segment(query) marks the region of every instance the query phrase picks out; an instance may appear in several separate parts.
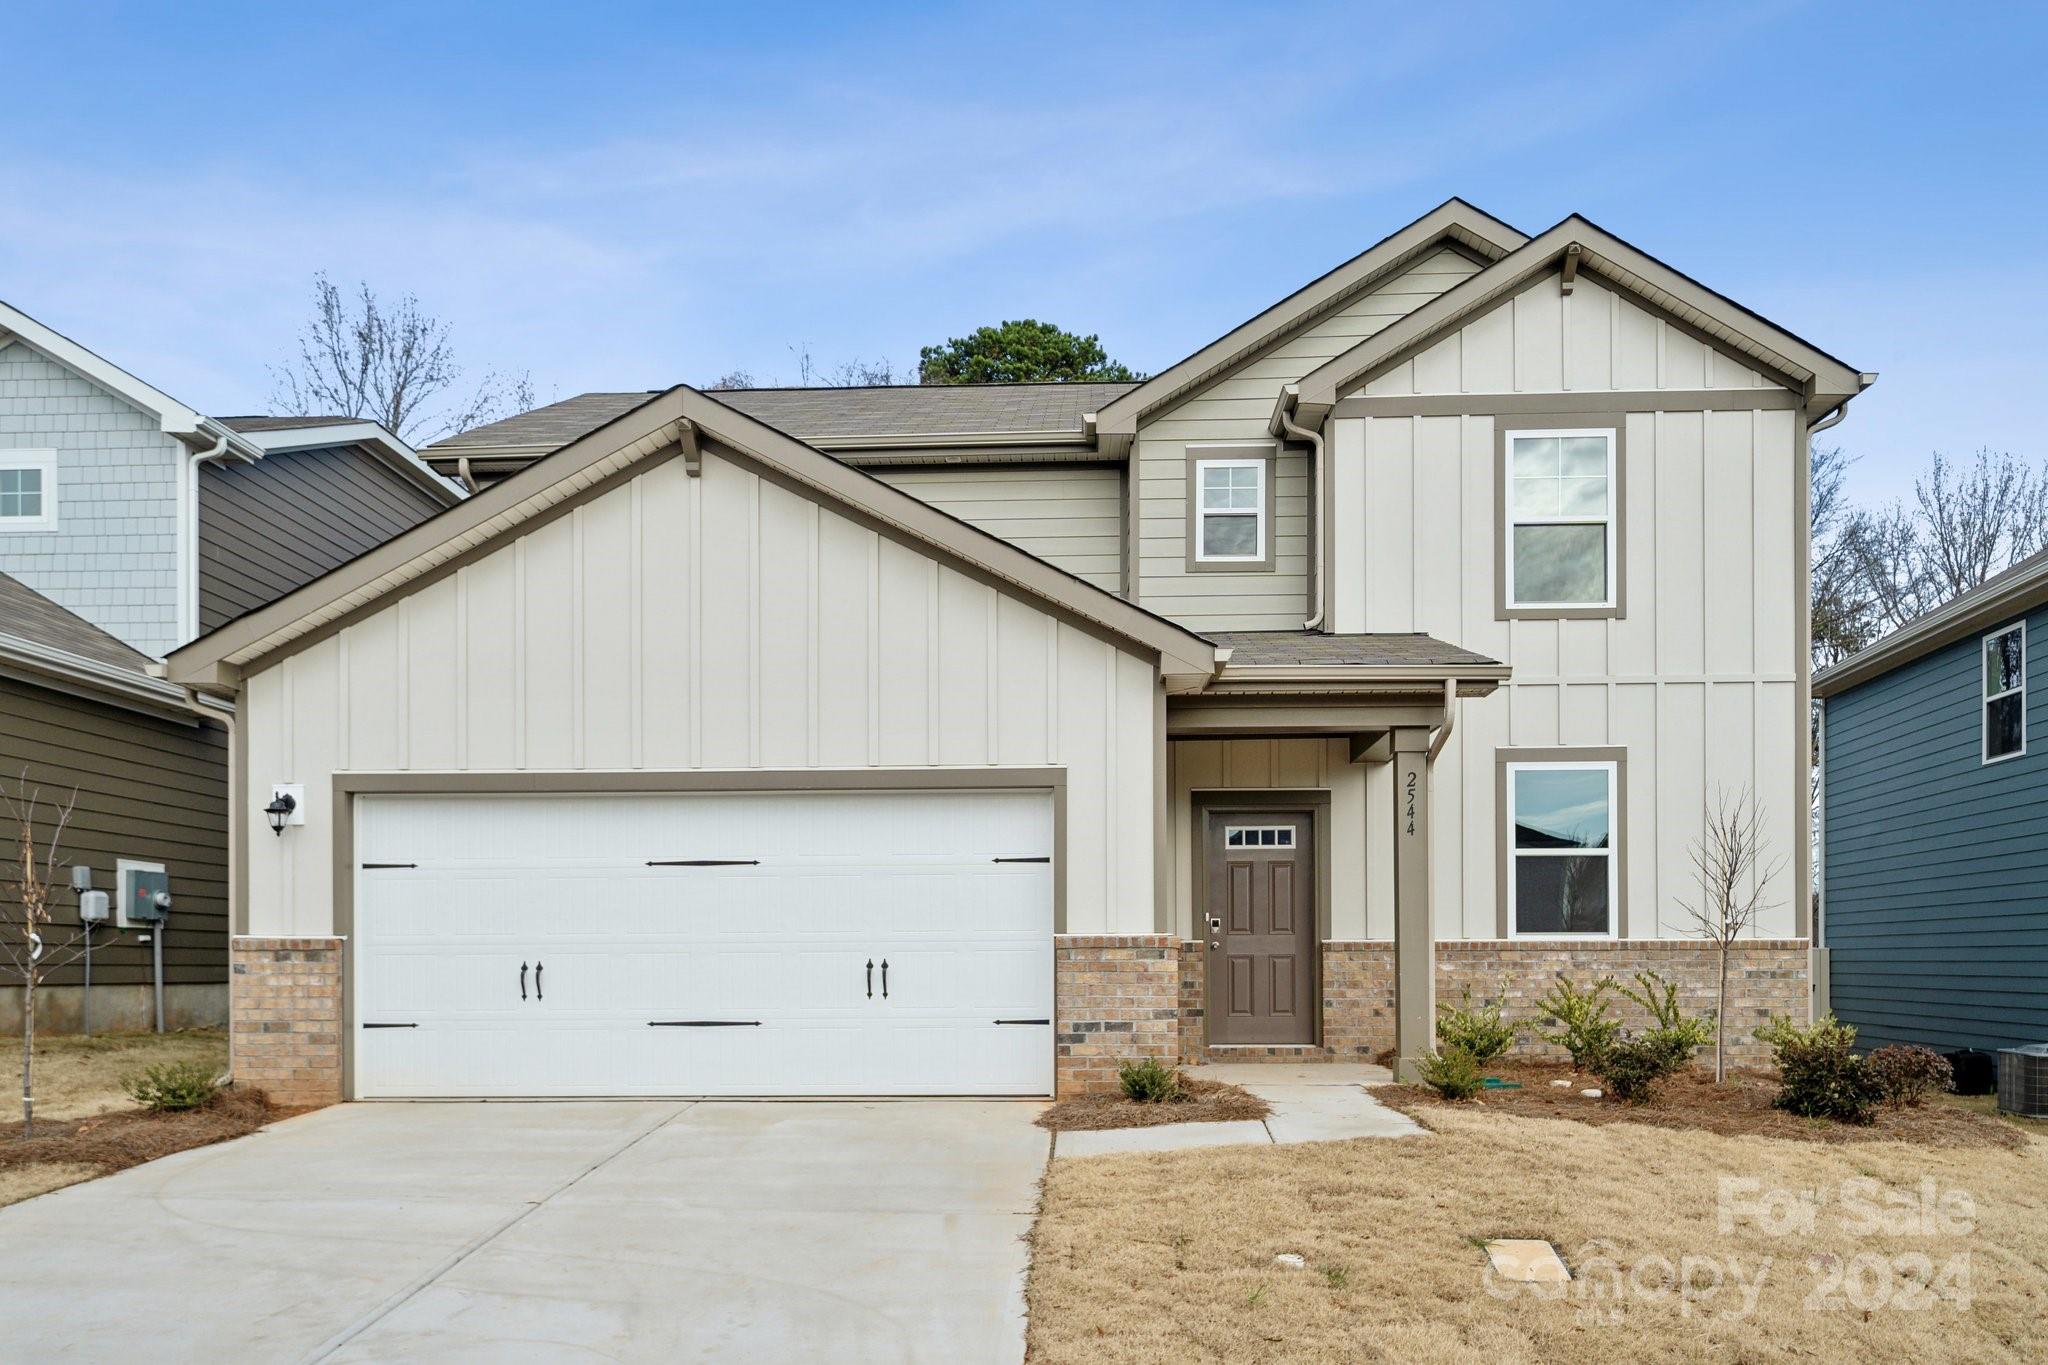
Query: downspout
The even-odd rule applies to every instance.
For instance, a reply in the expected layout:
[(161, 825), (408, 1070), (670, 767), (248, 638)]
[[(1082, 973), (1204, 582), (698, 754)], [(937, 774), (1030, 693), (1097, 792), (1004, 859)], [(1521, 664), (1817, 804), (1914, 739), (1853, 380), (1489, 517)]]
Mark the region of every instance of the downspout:
[(1322, 629), (1326, 608), (1326, 568), (1328, 556), (1322, 526), (1327, 513), (1324, 448), (1324, 440), (1320, 432), (1301, 427), (1293, 419), (1293, 410), (1298, 397), (1298, 388), (1290, 384), (1284, 389), (1276, 414), (1283, 433), (1296, 440), (1306, 442), (1312, 448), (1313, 478), (1315, 492), (1313, 538), (1315, 546), (1313, 614), (1303, 623), (1303, 629), (1313, 631)]
[(197, 547), (198, 537), (199, 465), (226, 454), (229, 443), (228, 435), (224, 430), (211, 449), (190, 453), (179, 483), (176, 540), (177, 563), (176, 644), (182, 646), (197, 637)]
[(469, 457), (463, 456), (458, 458), (457, 464), (460, 482), (469, 494), (473, 495), (480, 491), (478, 483), (472, 471)]
[(1444, 721), (1432, 741), (1427, 753), (1428, 763), (1433, 764), (1451, 736), (1455, 726), (1458, 681), (1454, 678), (1447, 678), (1444, 683), (1443, 703), (1444, 707)]
[[(228, 906), (230, 938), (236, 932), (236, 902), (248, 892), (241, 884), (241, 862), (237, 853), (245, 834), (242, 823), (243, 793), (238, 790), (238, 775), (242, 770), (237, 749), (243, 738), (237, 728), (237, 708), (203, 696), (193, 686), (183, 686), (184, 704), (193, 713), (221, 724), (228, 732), (229, 755), (227, 841)], [(223, 1084), (232, 1083), (234, 1066), (234, 1032), (231, 1028), (228, 1065), (221, 1079)]]

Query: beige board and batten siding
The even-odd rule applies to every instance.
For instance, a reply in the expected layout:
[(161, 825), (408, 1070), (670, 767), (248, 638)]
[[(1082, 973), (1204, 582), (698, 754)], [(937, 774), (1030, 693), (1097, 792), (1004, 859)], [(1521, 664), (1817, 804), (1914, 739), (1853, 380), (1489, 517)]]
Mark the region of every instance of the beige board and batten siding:
[[(1066, 773), (1065, 929), (1082, 934), (1152, 932), (1155, 665), (1017, 595), (1012, 596), (711, 452), (695, 479), (670, 459), (247, 677), (249, 930), (256, 935), (319, 935), (333, 932), (330, 793), (336, 772), (534, 772), (648, 770), (1059, 767)], [(308, 823), (280, 840), (267, 830), (258, 800), (275, 780), (305, 784)]]
[(1308, 610), (1310, 472), (1307, 457), (1296, 448), (1281, 452), (1276, 462), (1273, 504), (1274, 568), (1260, 572), (1190, 571), (1188, 536), (1188, 446), (1248, 442), (1272, 446), (1267, 426), (1279, 390), (1479, 271), (1474, 259), (1446, 247), (1315, 322), (1177, 404), (1145, 420), (1136, 436), (1134, 464), (1139, 503), (1137, 554), (1140, 604), (1195, 629), (1283, 629), (1299, 627)]
[[(1364, 386), (1373, 397), (1468, 395), (1459, 415), (1335, 416), (1330, 441), (1338, 561), (1333, 572), (1332, 621), (1338, 631), (1423, 631), (1510, 663), (1513, 679), (1488, 698), (1462, 700), (1454, 736), (1435, 767), (1433, 875), (1439, 937), (1481, 939), (1497, 937), (1497, 755), (1502, 748), (1626, 747), (1627, 937), (1692, 937), (1682, 900), (1693, 892), (1689, 848), (1701, 829), (1703, 799), (1748, 788), (1760, 797), (1769, 860), (1783, 860), (1759, 933), (1786, 938), (1806, 932), (1795, 906), (1803, 822), (1799, 705), (1803, 677), (1797, 575), (1803, 526), (1802, 433), (1786, 391), (1583, 275), (1568, 298), (1553, 274)], [(1611, 619), (1497, 619), (1497, 419), (1512, 429), (1555, 400), (1578, 427), (1622, 424), (1625, 614)], [(1367, 769), (1368, 832), (1391, 824), (1391, 776), (1384, 766)], [(1384, 918), (1391, 885), (1371, 880), (1372, 913)], [(1607, 395), (1611, 415), (1571, 411)]]
[(277, 598), (435, 514), (447, 505), (386, 465), (352, 446), (273, 453), (257, 464), (218, 463), (201, 466), (198, 553), (200, 628), (205, 632)]
[(1120, 470), (1112, 466), (990, 464), (972, 467), (870, 469), (877, 478), (1109, 592), (1120, 592), (1123, 520)]

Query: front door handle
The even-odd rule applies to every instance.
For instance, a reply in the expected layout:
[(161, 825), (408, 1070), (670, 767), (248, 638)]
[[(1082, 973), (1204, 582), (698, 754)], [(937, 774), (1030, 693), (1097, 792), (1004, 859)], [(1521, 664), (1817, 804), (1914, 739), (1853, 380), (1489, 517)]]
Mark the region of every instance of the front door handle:
[(873, 984), (874, 968), (875, 964), (872, 958), (866, 961), (866, 993), (868, 998), (872, 998), (874, 993)]
[(1220, 948), (1220, 941), (1212, 939), (1210, 940), (1208, 945), (1211, 950), (1216, 950)]
[(526, 977), (528, 969), (528, 964), (522, 960), (520, 967), (520, 998), (523, 1000), (527, 999), (526, 981)]
[(889, 994), (888, 981), (889, 965), (885, 957), (881, 962), (882, 984), (882, 995), (885, 1000)]
[(542, 991), (542, 976), (543, 964), (536, 960), (534, 977), (535, 985), (535, 996), (537, 1000), (544, 999)]

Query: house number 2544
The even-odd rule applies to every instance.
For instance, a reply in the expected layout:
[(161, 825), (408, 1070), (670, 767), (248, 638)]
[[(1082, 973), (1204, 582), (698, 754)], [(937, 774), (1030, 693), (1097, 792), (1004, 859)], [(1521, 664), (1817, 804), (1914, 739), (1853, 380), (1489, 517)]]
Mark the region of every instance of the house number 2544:
[(1404, 814), (1405, 826), (1404, 833), (1413, 836), (1416, 832), (1418, 774), (1411, 771), (1404, 777)]

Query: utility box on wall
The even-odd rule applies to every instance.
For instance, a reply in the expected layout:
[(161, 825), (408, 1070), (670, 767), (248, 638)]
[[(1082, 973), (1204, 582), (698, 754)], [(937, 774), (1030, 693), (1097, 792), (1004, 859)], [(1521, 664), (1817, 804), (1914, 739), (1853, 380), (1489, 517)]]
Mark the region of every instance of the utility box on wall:
[(117, 883), (116, 912), (119, 928), (152, 927), (164, 919), (169, 905), (169, 884), (167, 871), (163, 864), (138, 862), (121, 858), (117, 864)]

